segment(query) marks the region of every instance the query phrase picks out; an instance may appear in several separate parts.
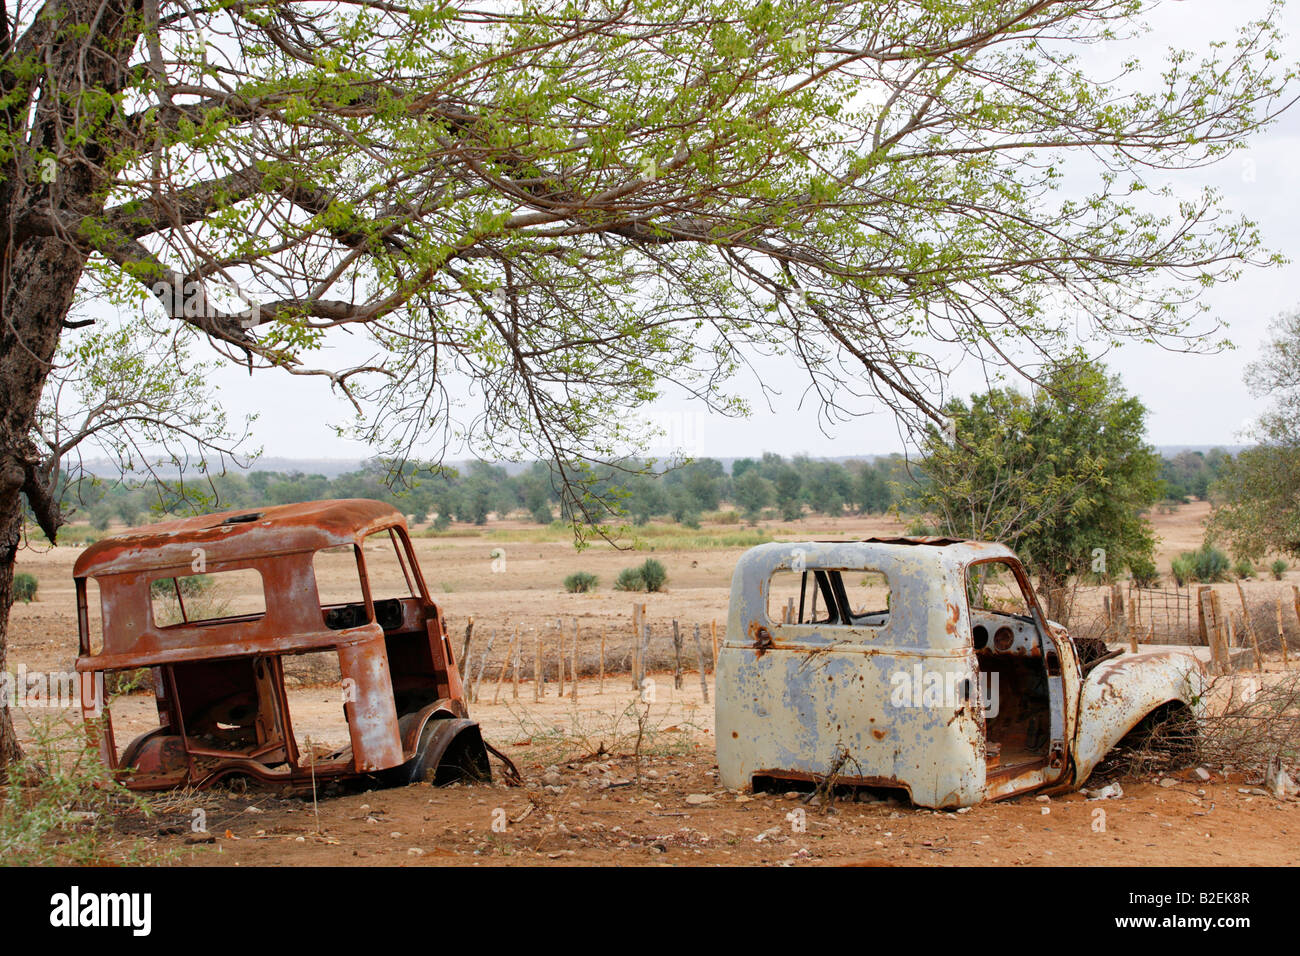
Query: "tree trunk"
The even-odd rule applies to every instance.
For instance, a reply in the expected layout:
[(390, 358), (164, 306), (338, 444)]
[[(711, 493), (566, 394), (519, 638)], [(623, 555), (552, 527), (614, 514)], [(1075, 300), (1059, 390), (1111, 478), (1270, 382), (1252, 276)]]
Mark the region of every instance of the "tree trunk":
[[(47, 241), (31, 243), (5, 259), (10, 276), (22, 278), (8, 283), (3, 300), (6, 322), (0, 333), (0, 670), (7, 661), (15, 559), (23, 537), (23, 496), (43, 493), (32, 486), (38, 482), (36, 452), (30, 438), (40, 398), (84, 262), (84, 256), (64, 244)], [(0, 770), (21, 755), (8, 708), (0, 706)]]
[[(12, 605), (14, 566), (12, 561), (0, 562), (0, 674), (5, 671), (6, 666), (9, 611)], [(12, 712), (5, 701), (0, 701), (0, 770), (21, 757), (21, 751), (12, 722)], [(0, 535), (5, 542), (11, 540), (20, 531), (21, 509), (6, 517), (0, 525)]]
[[(15, 149), (0, 168), (0, 365), (0, 667), (7, 660), (14, 563), (22, 538), (24, 497), (47, 535), (52, 538), (61, 522), (55, 489), (49, 487), (46, 467), (32, 439), (39, 403), (88, 254), (76, 236), (59, 237), (30, 224), (42, 218), (75, 222), (102, 212), (106, 194), (104, 176), (121, 130), (111, 118), (98, 125), (89, 120), (84, 96), (104, 97), (121, 91), (141, 25), (135, 0), (63, 0), (37, 28), (49, 31), (39, 41), (44, 69), (34, 77), (0, 76), (7, 104), (0, 114), (7, 123)], [(9, 712), (0, 707), (0, 771), (20, 753)], [(53, 181), (47, 181), (33, 159), (35, 155), (58, 156)], [(75, 129), (88, 135), (71, 147), (67, 133)]]
[(1067, 577), (1043, 573), (1039, 577), (1039, 592), (1045, 603), (1045, 612), (1049, 620), (1053, 621), (1063, 626), (1068, 626), (1071, 610), (1070, 591)]

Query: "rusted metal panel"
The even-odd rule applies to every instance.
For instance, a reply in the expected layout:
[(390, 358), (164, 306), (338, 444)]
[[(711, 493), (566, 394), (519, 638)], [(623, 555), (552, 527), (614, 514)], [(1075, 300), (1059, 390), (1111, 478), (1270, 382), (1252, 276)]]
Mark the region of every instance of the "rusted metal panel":
[[(397, 771), (423, 755), (420, 731), (434, 713), (467, 720), (468, 712), (438, 606), (431, 600), (400, 513), (382, 502), (354, 499), (231, 512), (163, 523), (101, 540), (83, 553), (73, 569), (78, 597), (79, 671), (100, 677), (107, 672), (152, 668), (161, 727), (133, 741), (121, 754), (128, 786), (153, 789), (184, 784), (201, 787), (234, 773), (281, 782)], [(302, 766), (292, 731), (282, 660), (285, 656), (323, 650), (338, 654), (350, 747)], [(159, 623), (154, 614), (150, 585), (157, 580), (244, 570), (256, 572), (262, 584), (263, 609), (255, 613), (220, 614), (214, 619)], [(362, 543), (369, 535), (386, 531), (391, 536), (413, 596), (384, 600), (381, 615), (371, 594)], [(318, 550), (351, 547), (362, 598), (350, 604), (322, 606), (312, 561)], [(118, 765), (110, 712), (100, 715), (83, 700), (87, 728), (109, 767)], [(104, 646), (91, 647), (86, 600), (89, 576), (99, 584)], [(400, 680), (402, 713), (395, 689)]]
[(129, 530), (91, 544), (76, 561), (73, 573), (76, 578), (134, 571), (165, 570), (191, 566), (194, 548), (204, 548), (208, 565), (256, 556), (267, 556), (296, 551), (312, 551), (354, 543), (377, 530), (405, 523), (401, 514), (386, 503), (365, 499), (340, 499), (239, 510), (174, 520)]
[(266, 611), (256, 620), (236, 620), (160, 626), (154, 619), (149, 589), (153, 579), (194, 575), (189, 559), (181, 566), (106, 574), (97, 578), (100, 590), (104, 644), (100, 655), (83, 655), (77, 667), (104, 669), (150, 666), (186, 660), (222, 658), (277, 651), (291, 653), (332, 646), (350, 637), (346, 632), (327, 629), (321, 614), (312, 564), (313, 551), (206, 563), (205, 573), (213, 574), (250, 568), (261, 575)]
[(342, 675), (355, 769), (360, 772), (372, 772), (396, 766), (405, 760), (387, 659), (382, 632), (375, 638), (339, 647), (340, 670)]

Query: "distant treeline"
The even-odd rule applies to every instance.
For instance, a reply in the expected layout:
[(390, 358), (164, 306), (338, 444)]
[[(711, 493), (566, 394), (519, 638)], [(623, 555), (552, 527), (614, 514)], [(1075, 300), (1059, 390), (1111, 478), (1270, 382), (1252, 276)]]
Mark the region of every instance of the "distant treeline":
[(1160, 477), (1165, 484), (1164, 491), (1166, 498), (1185, 504), (1192, 497), (1204, 500), (1208, 497), (1209, 488), (1219, 477), (1225, 463), (1230, 461), (1232, 456), (1222, 449), (1216, 448), (1207, 453), (1196, 451), (1184, 451), (1170, 458), (1163, 458)]
[[(549, 465), (539, 462), (513, 476), (502, 466), (474, 461), (462, 468), (433, 469), (409, 462), (395, 480), (382, 462), (374, 461), (356, 471), (330, 478), (322, 475), (268, 471), (236, 472), (186, 481), (183, 490), (174, 483), (83, 478), (64, 488), (65, 507), (75, 509), (72, 520), (84, 520), (101, 531), (117, 520), (132, 525), (154, 521), (156, 516), (205, 510), (252, 508), (317, 499), (363, 497), (387, 501), (420, 523), (444, 529), (453, 521), (482, 525), (495, 518), (523, 518), (542, 525), (567, 518), (561, 490)], [(805, 515), (884, 514), (908, 495), (919, 477), (900, 454), (867, 461), (829, 461), (769, 454), (735, 460), (729, 473), (717, 459), (702, 458), (666, 471), (637, 474), (640, 462), (625, 462), (594, 483), (593, 491), (609, 500), (617, 500), (630, 521), (672, 520), (693, 527), (704, 517), (728, 508), (749, 521), (768, 514), (790, 521)], [(1210, 452), (1185, 452), (1163, 460), (1162, 476), (1169, 500), (1203, 499), (1229, 455), (1217, 449)]]

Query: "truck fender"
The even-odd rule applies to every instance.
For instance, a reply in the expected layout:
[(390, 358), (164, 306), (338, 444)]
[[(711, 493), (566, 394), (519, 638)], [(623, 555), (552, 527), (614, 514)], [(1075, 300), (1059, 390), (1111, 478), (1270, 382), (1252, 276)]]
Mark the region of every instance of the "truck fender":
[(1091, 670), (1082, 684), (1073, 752), (1076, 786), (1081, 785), (1107, 754), (1146, 717), (1161, 707), (1171, 704), (1184, 704), (1195, 718), (1200, 716), (1207, 678), (1201, 661), (1185, 650), (1170, 648), (1127, 653), (1117, 658), (1103, 661)]

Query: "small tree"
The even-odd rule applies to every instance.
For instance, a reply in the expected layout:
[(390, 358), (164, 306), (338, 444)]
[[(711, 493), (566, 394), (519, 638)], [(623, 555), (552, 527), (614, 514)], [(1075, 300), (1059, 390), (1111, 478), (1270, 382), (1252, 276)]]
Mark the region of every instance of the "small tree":
[(1271, 396), (1273, 403), (1252, 429), (1259, 444), (1224, 462), (1218, 480), (1211, 487), (1211, 499), (1215, 505), (1206, 533), (1224, 541), (1238, 559), (1258, 560), (1270, 551), (1300, 557), (1300, 309), (1275, 319), (1272, 336), (1259, 359), (1246, 368), (1245, 381), (1255, 397)]
[(758, 473), (757, 469), (748, 469), (734, 483), (733, 498), (749, 520), (757, 520), (763, 509), (772, 504), (774, 497), (773, 483)]
[(1143, 511), (1160, 498), (1159, 457), (1143, 440), (1146, 408), (1100, 366), (1077, 362), (1058, 366), (1032, 395), (999, 388), (973, 397), (969, 405), (957, 399), (945, 406), (952, 426), (928, 431), (919, 468), (921, 482), (910, 503), (915, 510), (932, 516), (943, 534), (1004, 542), (1016, 550), (1037, 582), (1051, 618), (1065, 623), (1069, 615), (1069, 579), (1089, 572), (1108, 577), (1134, 565), (1142, 570), (1151, 559), (1155, 540)]

